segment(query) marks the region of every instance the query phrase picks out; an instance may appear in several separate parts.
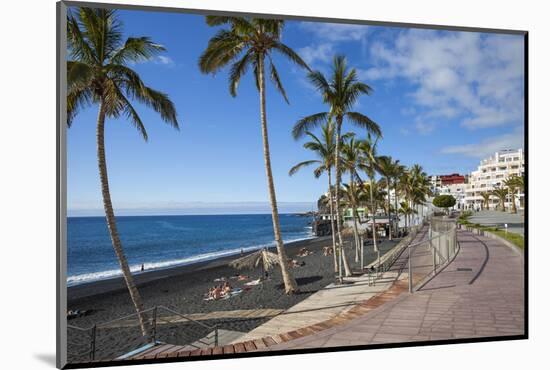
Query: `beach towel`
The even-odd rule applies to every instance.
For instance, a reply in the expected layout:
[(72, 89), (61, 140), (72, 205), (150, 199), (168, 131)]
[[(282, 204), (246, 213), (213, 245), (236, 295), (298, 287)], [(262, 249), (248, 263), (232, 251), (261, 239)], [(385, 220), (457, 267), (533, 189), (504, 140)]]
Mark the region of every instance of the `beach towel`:
[[(228, 299), (239, 294), (243, 292), (243, 289), (239, 288), (234, 288), (227, 294), (222, 295), (218, 300), (221, 300)], [(214, 297), (208, 297), (203, 299), (205, 300), (203, 301), (208, 301), (215, 300)]]
[(246, 283), (243, 285), (249, 286), (253, 286), (261, 284), (261, 280), (260, 279), (256, 279), (258, 280), (254, 280)]
[(230, 293), (223, 296), (222, 299), (228, 299), (237, 295), (243, 292), (243, 290), (239, 288), (234, 288)]

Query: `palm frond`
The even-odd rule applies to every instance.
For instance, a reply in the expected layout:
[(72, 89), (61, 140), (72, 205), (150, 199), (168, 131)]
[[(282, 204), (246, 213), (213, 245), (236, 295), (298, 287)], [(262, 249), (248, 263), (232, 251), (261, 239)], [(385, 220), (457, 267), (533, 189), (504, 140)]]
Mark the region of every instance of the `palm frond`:
[(129, 62), (136, 62), (145, 61), (150, 59), (159, 53), (166, 50), (162, 45), (155, 43), (148, 37), (143, 37), (131, 38), (133, 37), (127, 39), (123, 46), (114, 51), (108, 62), (112, 64), (126, 64)]
[(307, 160), (309, 161), (304, 161), (299, 163), (292, 167), (289, 171), (289, 176), (292, 176), (298, 171), (302, 168), (305, 167), (315, 164), (321, 163), (321, 161), (317, 160)]
[(79, 10), (79, 19), (85, 30), (87, 38), (92, 44), (97, 56), (99, 62), (102, 63), (110, 58), (111, 55), (120, 47), (122, 38), (122, 24), (116, 16), (116, 9), (93, 8), (81, 7)]
[(121, 111), (122, 111), (138, 131), (141, 135), (144, 141), (148, 141), (148, 135), (145, 127), (142, 121), (137, 112), (128, 99), (124, 95), (117, 85), (116, 89), (118, 94), (118, 98), (122, 103)]
[(90, 65), (77, 61), (67, 61), (67, 88), (68, 92), (75, 90), (81, 90), (91, 85), (94, 76), (94, 72)]
[(279, 52), (285, 56), (291, 61), (299, 66), (311, 71), (310, 67), (307, 64), (294, 50), (279, 41), (275, 41), (273, 45), (273, 49)]
[(323, 74), (319, 71), (313, 71), (308, 74), (308, 79), (313, 86), (319, 91), (324, 94), (324, 93), (329, 92), (331, 88), (328, 82)]
[(67, 94), (67, 126), (70, 128), (74, 119), (81, 109), (88, 107), (94, 102), (92, 90), (88, 88), (84, 88), (82, 89), (74, 89)]
[(240, 60), (232, 65), (229, 75), (229, 80), (230, 82), (229, 87), (231, 96), (235, 97), (237, 94), (237, 89), (239, 85), (241, 77), (247, 72), (248, 66), (252, 63), (253, 59), (253, 53), (249, 50)]
[(273, 62), (271, 56), (268, 54), (270, 62), (270, 75), (271, 79), (275, 86), (278, 91), (280, 92), (287, 104), (290, 104), (285, 90), (281, 82), (279, 75)]
[(67, 18), (67, 38), (69, 55), (72, 59), (89, 64), (98, 64), (99, 62), (96, 54), (92, 47), (82, 33), (78, 21), (72, 14), (69, 14)]
[(176, 110), (174, 104), (170, 99), (167, 94), (153, 89), (148, 87), (144, 87), (142, 96), (137, 97), (141, 102), (150, 107), (158, 113), (159, 113), (163, 121), (164, 121), (173, 127), (179, 129)]
[(233, 29), (237, 28), (239, 32), (244, 33), (254, 32), (255, 31), (254, 27), (251, 22), (247, 19), (243, 17), (219, 16), (206, 16), (205, 19), (207, 25), (212, 27), (213, 26), (230, 25)]
[(199, 58), (199, 67), (202, 73), (214, 73), (221, 69), (237, 57), (243, 50), (245, 46), (242, 38), (235, 33), (228, 30), (220, 30), (217, 34), (210, 39), (206, 49)]
[(328, 112), (321, 112), (308, 116), (304, 117), (297, 122), (294, 126), (292, 132), (294, 139), (298, 139), (304, 135), (308, 131), (309, 131), (327, 121), (329, 114)]
[(378, 124), (370, 119), (369, 117), (361, 113), (357, 112), (346, 112), (346, 116), (350, 122), (359, 127), (364, 128), (369, 132), (377, 136), (377, 137), (381, 137), (382, 133), (380, 128)]
[(115, 81), (120, 83), (129, 97), (142, 103), (159, 113), (163, 121), (169, 124), (173, 127), (179, 129), (176, 110), (174, 104), (165, 93), (158, 91), (144, 85), (144, 84), (139, 77), (134, 71), (127, 67), (116, 65), (118, 66), (110, 66), (110, 69), (117, 71), (119, 77)]

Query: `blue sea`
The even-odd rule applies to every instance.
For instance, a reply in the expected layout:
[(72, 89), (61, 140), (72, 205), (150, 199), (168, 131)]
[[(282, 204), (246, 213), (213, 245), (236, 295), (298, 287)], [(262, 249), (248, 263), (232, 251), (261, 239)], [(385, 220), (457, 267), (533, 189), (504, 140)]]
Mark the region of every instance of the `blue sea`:
[[(117, 216), (117, 224), (123, 246), (132, 271), (140, 272), (142, 264), (147, 271), (192, 263), (240, 253), (241, 249), (248, 251), (274, 245), (274, 241), (271, 215), (255, 214), (251, 215), (194, 215), (172, 216)], [(68, 286), (120, 276), (121, 272), (113, 249), (104, 217), (69, 217), (67, 222), (68, 232), (68, 261), (67, 282)], [(284, 241), (288, 242), (312, 238), (311, 218), (290, 214), (280, 214), (280, 222)]]

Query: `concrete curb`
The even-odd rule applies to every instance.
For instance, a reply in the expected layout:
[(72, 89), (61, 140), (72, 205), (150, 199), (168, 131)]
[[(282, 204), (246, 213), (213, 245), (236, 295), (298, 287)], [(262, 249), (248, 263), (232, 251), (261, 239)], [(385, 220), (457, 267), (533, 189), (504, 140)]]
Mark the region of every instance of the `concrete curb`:
[(496, 240), (500, 242), (505, 245), (511, 249), (523, 259), (524, 259), (524, 251), (514, 244), (503, 238), (489, 231), (480, 230), (480, 229), (469, 226), (461, 225), (460, 226), (461, 229), (466, 230), (481, 236), (484, 236), (491, 239)]

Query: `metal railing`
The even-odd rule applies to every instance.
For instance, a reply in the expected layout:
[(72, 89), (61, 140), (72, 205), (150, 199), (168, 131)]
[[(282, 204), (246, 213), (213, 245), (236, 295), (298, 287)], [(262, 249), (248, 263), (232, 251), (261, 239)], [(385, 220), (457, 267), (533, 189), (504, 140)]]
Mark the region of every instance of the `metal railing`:
[[(459, 248), (456, 234), (457, 226), (454, 220), (447, 220), (430, 216), (426, 218), (422, 224), (412, 228), (409, 234), (393, 249), (377, 261), (368, 266), (367, 279), (369, 285), (375, 285), (377, 281), (383, 277), (385, 272), (387, 272), (395, 266), (399, 259), (403, 263), (396, 267), (400, 270), (406, 269), (408, 273), (409, 292), (413, 294), (415, 286), (421, 287), (427, 278), (435, 275), (440, 269), (448, 264), (455, 256)], [(419, 241), (413, 243), (421, 229), (428, 225), (428, 237)], [(402, 258), (406, 250), (408, 255)], [(426, 255), (431, 253), (431, 257)]]
[[(367, 281), (368, 285), (375, 285), (377, 281), (381, 278), (383, 274), (389, 270), (407, 247), (412, 242), (423, 225), (423, 224), (408, 227), (408, 234), (393, 248), (381, 257), (378, 249), (378, 258), (366, 267)], [(360, 241), (361, 245), (364, 245), (364, 239), (361, 235)], [(365, 272), (365, 269), (361, 263), (361, 270)]]
[[(68, 350), (69, 360), (76, 361), (95, 360), (101, 358), (114, 359), (124, 353), (114, 353), (113, 350), (109, 351), (109, 347), (113, 345), (112, 331), (130, 331), (129, 336), (123, 335), (125, 343), (120, 349), (128, 352), (144, 345), (162, 343), (162, 334), (159, 325), (172, 325), (167, 335), (172, 339), (171, 344), (185, 345), (196, 348), (202, 348), (212, 346), (218, 346), (219, 338), (217, 325), (208, 325), (164, 306), (156, 306), (140, 312), (146, 319), (147, 335), (143, 335), (140, 325), (138, 312), (85, 328), (67, 324), (68, 332)], [(173, 343), (174, 334), (178, 336), (179, 343)], [(174, 325), (182, 324), (183, 328), (174, 328)], [(190, 325), (197, 325), (199, 329), (192, 329)], [(169, 314), (159, 315), (161, 311)]]
[(440, 269), (446, 266), (454, 257), (458, 251), (458, 245), (456, 232), (457, 230), (456, 221), (437, 218), (432, 218), (429, 223), (428, 238), (408, 246), (408, 259), (407, 263), (409, 292), (413, 294), (415, 286), (419, 288), (424, 285), (427, 279), (436, 275)]

